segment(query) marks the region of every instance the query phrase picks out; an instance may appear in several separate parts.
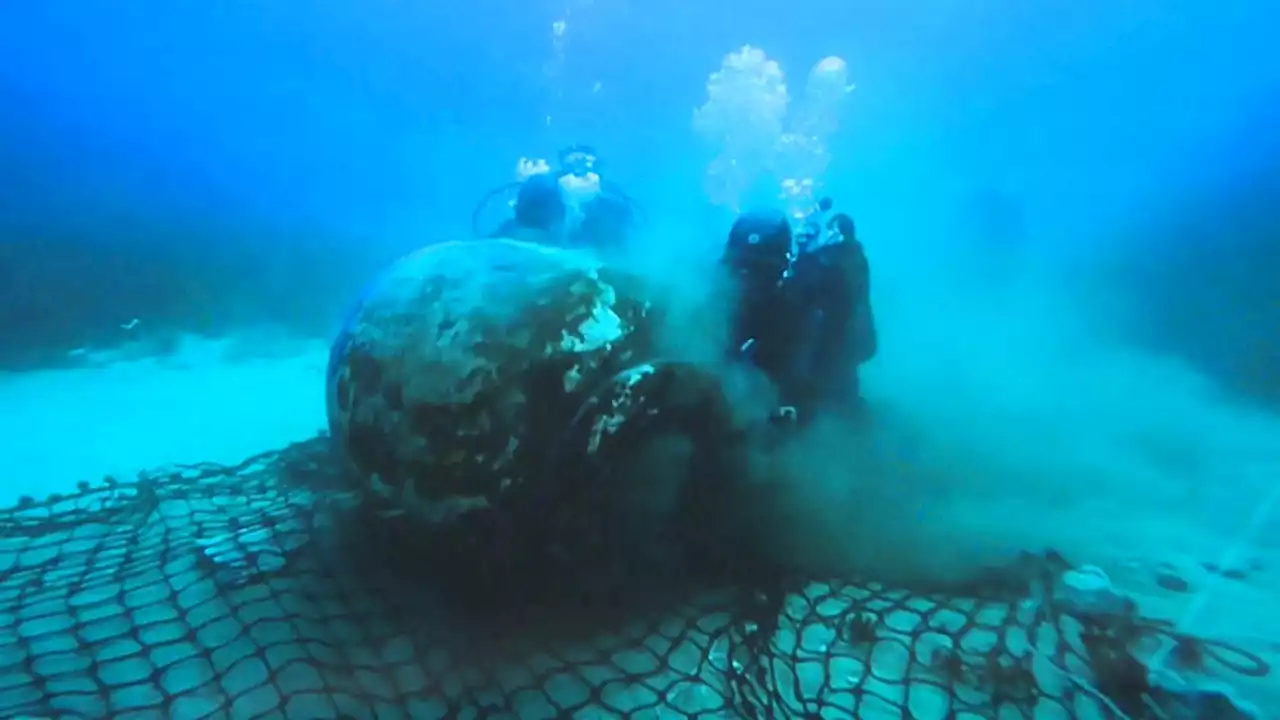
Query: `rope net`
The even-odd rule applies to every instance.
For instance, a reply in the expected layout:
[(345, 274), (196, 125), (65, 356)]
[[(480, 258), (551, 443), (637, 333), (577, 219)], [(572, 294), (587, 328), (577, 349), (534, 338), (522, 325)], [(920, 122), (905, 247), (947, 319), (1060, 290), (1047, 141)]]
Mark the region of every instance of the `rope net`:
[(386, 543), (385, 524), (362, 517), (356, 499), (337, 491), (324, 437), (256, 457), (236, 466), (201, 465), (166, 468), (128, 483), (111, 482), (0, 511), (0, 717), (159, 719), (497, 718), (506, 719), (812, 718), (979, 719), (1238, 717), (1200, 697), (1200, 710), (1148, 683), (1141, 658), (1167, 642), (1181, 670), (1207, 677), (1260, 676), (1269, 672), (1262, 660), (1223, 644), (1187, 636), (1133, 613), (1099, 615), (1067, 611), (1054, 592), (1055, 557), (1035, 558), (1019, 567), (1014, 582), (979, 584), (963, 592), (918, 592), (848, 577), (795, 577), (772, 589), (689, 582), (612, 611), (506, 613), (468, 620)]

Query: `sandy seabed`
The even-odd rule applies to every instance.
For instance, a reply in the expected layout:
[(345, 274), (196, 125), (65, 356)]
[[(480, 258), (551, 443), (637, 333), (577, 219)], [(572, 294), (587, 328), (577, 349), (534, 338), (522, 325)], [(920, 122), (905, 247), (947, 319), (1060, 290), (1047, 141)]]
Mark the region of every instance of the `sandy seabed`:
[(78, 481), (97, 481), (108, 475), (128, 480), (140, 471), (167, 464), (203, 462), (233, 463), (260, 452), (313, 436), (325, 426), (323, 387), (327, 348), (319, 343), (291, 343), (289, 347), (265, 357), (243, 357), (232, 341), (192, 341), (184, 343), (179, 351), (167, 356), (91, 363), (78, 368), (0, 374), (0, 438), (0, 465), (7, 475), (0, 487), (0, 504), (9, 505), (25, 494), (38, 498), (73, 489)]

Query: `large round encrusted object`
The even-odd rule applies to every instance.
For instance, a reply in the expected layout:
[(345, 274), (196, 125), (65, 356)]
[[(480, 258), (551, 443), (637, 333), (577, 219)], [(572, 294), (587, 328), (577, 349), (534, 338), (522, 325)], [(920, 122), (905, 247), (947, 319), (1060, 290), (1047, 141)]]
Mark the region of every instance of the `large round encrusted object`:
[(684, 426), (712, 428), (723, 424), (717, 409), (718, 384), (693, 367), (656, 362), (654, 325), (660, 319), (637, 277), (609, 268), (587, 254), (507, 240), (485, 240), (432, 246), (408, 256), (390, 268), (364, 294), (333, 347), (328, 376), (328, 411), (332, 435), (362, 486), (401, 510), (436, 524), (503, 505), (514, 497), (560, 498), (577, 491), (569, 485), (587, 468), (606, 468), (620, 445), (632, 444), (663, 413), (681, 415)]

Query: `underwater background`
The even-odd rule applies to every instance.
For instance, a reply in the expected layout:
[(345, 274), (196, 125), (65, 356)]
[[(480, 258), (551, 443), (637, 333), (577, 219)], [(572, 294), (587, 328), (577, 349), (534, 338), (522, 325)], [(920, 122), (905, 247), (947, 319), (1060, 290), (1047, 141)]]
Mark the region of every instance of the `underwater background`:
[(1228, 385), (1275, 400), (1277, 295), (1275, 276), (1276, 120), (1280, 61), (1270, 44), (1275, 11), (1265, 3), (1132, 0), (1117, 3), (827, 2), (812, 0), (786, 7), (598, 0), (549, 2), (259, 4), (236, 2), (184, 7), (148, 2), (86, 2), (10, 4), (0, 11), (0, 130), (4, 361), (9, 367), (50, 362), (70, 348), (123, 341), (119, 327), (136, 317), (153, 327), (223, 333), (236, 325), (269, 319), (308, 333), (329, 333), (337, 310), (372, 271), (413, 246), (466, 234), (470, 209), (484, 190), (509, 179), (515, 157), (549, 154), (567, 142), (593, 142), (608, 160), (610, 173), (676, 231), (715, 236), (724, 223), (705, 225), (700, 179), (709, 156), (690, 126), (691, 110), (705, 100), (704, 82), (724, 55), (749, 42), (798, 78), (825, 55), (844, 56), (859, 87), (831, 149), (830, 190), (853, 206), (883, 261), (929, 263), (948, 253), (984, 259), (1018, 242), (1072, 271), (1087, 302), (1107, 295), (1126, 335), (1187, 359)]
[[(1280, 132), (1280, 10), (1265, 2), (924, 0), (912, 3), (810, 0), (787, 4), (601, 0), (174, 4), (85, 0), (0, 5), (0, 432), (1, 504), (170, 463), (231, 462), (311, 437), (325, 426), (323, 362), (349, 304), (384, 266), (423, 245), (472, 236), (472, 211), (489, 190), (512, 181), (521, 158), (549, 158), (573, 142), (594, 145), (605, 173), (648, 211), (641, 264), (698, 284), (695, 259), (719, 251), (736, 209), (783, 203), (764, 163), (730, 194), (721, 193), (729, 139), (772, 127), (782, 109), (739, 104), (709, 130), (703, 109), (718, 96), (716, 72), (751, 57), (744, 98), (782, 72), (794, 107), (826, 58), (840, 57), (850, 85), (838, 98), (815, 181), (855, 218), (870, 261), (880, 349), (863, 374), (863, 390), (884, 431), (870, 450), (819, 428), (783, 459), (779, 472), (795, 481), (785, 509), (805, 532), (787, 537), (797, 557), (846, 561), (881, 582), (924, 587), (1048, 548), (1105, 571), (1116, 586), (1180, 629), (1235, 643), (1273, 664), (1280, 649), (1280, 518)], [(1249, 700), (1269, 712), (1280, 707), (1280, 686), (1260, 675)]]

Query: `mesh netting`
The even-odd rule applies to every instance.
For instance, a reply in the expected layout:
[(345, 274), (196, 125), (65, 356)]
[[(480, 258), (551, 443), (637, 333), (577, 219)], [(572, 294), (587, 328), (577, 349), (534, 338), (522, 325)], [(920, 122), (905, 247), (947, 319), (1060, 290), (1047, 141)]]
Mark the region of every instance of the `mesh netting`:
[(1179, 700), (1147, 685), (1140, 659), (1155, 643), (1172, 642), (1184, 670), (1208, 676), (1263, 675), (1268, 669), (1260, 659), (1218, 643), (1191, 638), (1134, 615), (1068, 614), (1033, 571), (1025, 588), (1002, 585), (984, 594), (919, 593), (846, 578), (795, 578), (780, 589), (691, 586), (609, 613), (541, 614), (534, 623), (490, 616), (485, 622), (462, 622), (443, 607), (431, 585), (378, 545), (378, 522), (352, 533), (355, 499), (325, 490), (333, 473), (323, 438), (228, 467), (207, 465), (166, 469), (133, 482), (81, 488), (75, 495), (22, 504), (0, 514), (0, 717), (233, 719), (418, 718), (970, 718), (1232, 717), (1211, 708), (1208, 715), (1174, 714)]

